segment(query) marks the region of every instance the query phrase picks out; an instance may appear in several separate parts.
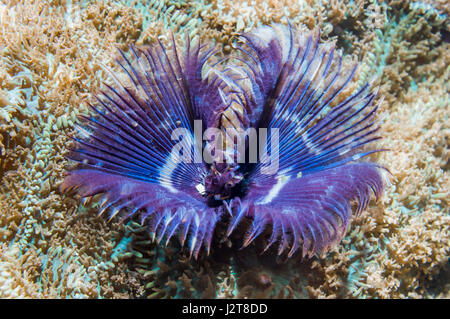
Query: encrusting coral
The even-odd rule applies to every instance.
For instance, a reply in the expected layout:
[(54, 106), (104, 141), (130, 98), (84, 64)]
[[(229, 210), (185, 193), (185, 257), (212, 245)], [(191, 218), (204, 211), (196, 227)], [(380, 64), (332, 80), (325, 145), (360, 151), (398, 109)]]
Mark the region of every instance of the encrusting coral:
[[(448, 191), (450, 186), (448, 168), (450, 47), (444, 38), (449, 11), (445, 1), (380, 1), (370, 0), (348, 1), (174, 1), (152, 0), (90, 2), (78, 1), (42, 1), (22, 0), (0, 4), (0, 177), (2, 183), (0, 197), (0, 296), (6, 298), (89, 298), (146, 297), (150, 298), (253, 297), (296, 298), (407, 298), (449, 297), (448, 279), (449, 231)], [(377, 162), (390, 168), (393, 183), (380, 203), (371, 203), (366, 211), (352, 221), (352, 225), (342, 242), (326, 255), (304, 260), (295, 257), (288, 261), (275, 259), (270, 253), (259, 256), (254, 243), (242, 251), (235, 251), (235, 237), (217, 245), (220, 254), (200, 255), (197, 261), (190, 260), (175, 243), (163, 248), (153, 243), (144, 228), (133, 221), (121, 225), (115, 220), (109, 223), (96, 215), (99, 203), (95, 199), (83, 206), (69, 196), (62, 196), (58, 190), (67, 162), (64, 156), (71, 142), (66, 136), (72, 132), (78, 115), (88, 113), (87, 104), (106, 78), (102, 65), (114, 69), (118, 48), (126, 51), (130, 44), (144, 45), (167, 40), (168, 30), (180, 36), (186, 32), (221, 45), (225, 55), (232, 51), (237, 34), (261, 25), (288, 21), (301, 29), (321, 28), (322, 40), (333, 41), (345, 53), (345, 61), (363, 61), (353, 85), (358, 86), (371, 76), (380, 87), (380, 95), (385, 96), (379, 111), (383, 138), (378, 147), (392, 150), (378, 155)], [(218, 225), (216, 232), (226, 232), (226, 225)]]

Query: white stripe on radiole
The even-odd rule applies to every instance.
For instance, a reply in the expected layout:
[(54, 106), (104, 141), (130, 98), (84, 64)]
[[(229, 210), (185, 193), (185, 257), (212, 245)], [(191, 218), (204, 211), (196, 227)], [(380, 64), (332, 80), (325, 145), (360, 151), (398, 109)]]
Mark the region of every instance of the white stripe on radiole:
[(290, 176), (289, 176), (282, 173), (275, 178), (277, 179), (277, 183), (272, 187), (267, 195), (262, 199), (256, 202), (256, 204), (262, 205), (270, 203), (274, 199), (278, 196), (279, 193), (286, 183), (290, 180)]
[(167, 189), (172, 193), (177, 193), (178, 191), (173, 187), (171, 179), (172, 174), (175, 170), (178, 164), (173, 161), (172, 156), (169, 156), (166, 161), (164, 165), (161, 169), (161, 170), (159, 178), (159, 184)]

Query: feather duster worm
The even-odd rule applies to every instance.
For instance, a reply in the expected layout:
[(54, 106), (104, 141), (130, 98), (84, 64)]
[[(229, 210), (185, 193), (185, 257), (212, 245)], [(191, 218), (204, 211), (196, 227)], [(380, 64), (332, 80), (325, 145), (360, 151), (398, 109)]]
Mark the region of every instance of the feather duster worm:
[[(219, 62), (211, 66), (207, 64), (215, 50), (187, 40), (183, 50), (177, 50), (174, 40), (169, 51), (161, 43), (145, 49), (130, 48), (130, 55), (123, 54), (119, 64), (125, 76), (121, 78), (111, 73), (115, 86), (106, 85), (92, 108), (96, 116), (84, 118), (69, 158), (79, 163), (76, 169), (69, 172), (61, 186), (62, 191), (76, 189), (81, 198), (103, 193), (101, 214), (106, 210), (111, 218), (119, 214), (123, 220), (139, 213), (142, 221), (148, 223), (154, 239), (167, 242), (174, 236), (197, 258), (202, 246), (209, 252), (216, 223), (225, 215), (229, 216), (228, 237), (245, 216), (253, 220), (242, 243), (247, 246), (266, 229), (273, 231), (265, 249), (278, 242), (278, 255), (286, 251), (289, 257), (301, 248), (303, 257), (323, 252), (341, 240), (346, 230), (352, 213), (351, 201), (358, 201), (357, 215), (367, 206), (372, 193), (378, 198), (383, 191), (383, 169), (374, 163), (362, 161), (363, 157), (381, 150), (367, 150), (366, 145), (377, 139), (374, 118), (377, 106), (371, 106), (376, 93), (370, 91), (370, 85), (366, 84), (344, 99), (341, 94), (352, 80), (356, 68), (342, 68), (341, 58), (330, 44), (320, 44), (318, 32), (302, 35), (286, 26), (261, 27), (241, 36), (240, 55), (221, 70)], [(254, 162), (238, 163), (237, 158), (243, 154), (234, 147), (222, 147), (231, 138), (226, 133), (229, 128), (242, 131), (250, 129), (279, 129), (278, 143), (266, 142), (267, 150), (273, 153), (276, 145), (278, 157), (278, 170), (271, 174), (264, 173), (263, 154)], [(176, 159), (173, 150), (181, 142), (191, 155), (182, 161)], [(196, 123), (200, 124), (201, 136), (211, 127), (216, 128), (221, 135), (198, 140)], [(204, 159), (203, 149), (212, 149), (210, 162)], [(172, 133), (180, 128), (185, 128), (178, 140)], [(244, 152), (251, 146), (246, 138)]]

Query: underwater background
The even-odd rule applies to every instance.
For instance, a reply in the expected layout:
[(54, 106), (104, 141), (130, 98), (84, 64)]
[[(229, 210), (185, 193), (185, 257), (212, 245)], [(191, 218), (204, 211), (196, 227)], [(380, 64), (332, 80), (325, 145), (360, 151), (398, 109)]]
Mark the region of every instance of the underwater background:
[[(450, 54), (449, 5), (447, 0), (422, 1), (358, 0), (326, 1), (315, 0), (181, 1), (153, 0), (145, 1), (13, 1), (1, 0), (0, 8), (0, 298), (347, 298), (450, 298), (449, 239), (449, 176)], [(170, 33), (199, 37), (205, 42), (216, 43), (224, 54), (231, 53), (237, 35), (261, 25), (280, 22), (309, 29), (320, 28), (322, 40), (332, 42), (345, 54), (344, 62), (360, 61), (355, 86), (374, 77), (384, 98), (378, 112), (383, 137), (375, 146), (391, 150), (377, 155), (377, 162), (392, 172), (391, 184), (379, 202), (372, 201), (368, 208), (352, 222), (342, 242), (326, 254), (308, 259), (294, 258), (286, 262), (267, 255), (260, 256), (253, 247), (238, 251), (202, 254), (194, 261), (173, 242), (166, 247), (152, 242), (144, 227), (134, 221), (120, 223), (116, 220), (109, 222), (97, 215), (99, 203), (95, 200), (84, 205), (73, 197), (61, 194), (58, 188), (68, 165), (65, 156), (71, 143), (69, 136), (80, 115), (89, 113), (87, 106), (107, 76), (101, 65), (117, 70), (115, 60), (119, 49), (127, 50), (130, 44), (149, 45), (160, 39), (164, 44)]]

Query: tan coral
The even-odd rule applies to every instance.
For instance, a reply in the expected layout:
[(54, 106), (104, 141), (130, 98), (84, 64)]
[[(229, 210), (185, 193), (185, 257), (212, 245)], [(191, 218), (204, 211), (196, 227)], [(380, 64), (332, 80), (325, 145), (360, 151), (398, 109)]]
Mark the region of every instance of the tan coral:
[[(109, 297), (144, 296), (158, 298), (213, 296), (228, 298), (243, 296), (248, 297), (375, 298), (436, 297), (428, 287), (447, 266), (449, 251), (448, 191), (450, 187), (448, 171), (449, 107), (449, 45), (441, 42), (439, 31), (443, 16), (449, 13), (445, 0), (423, 1), (428, 7), (416, 7), (415, 1), (278, 1), (274, 0), (232, 1), (105, 1), (86, 5), (83, 1), (61, 2), (23, 0), (0, 4), (0, 176), (2, 183), (0, 199), (0, 293), (3, 298)], [(301, 28), (321, 28), (323, 40), (334, 41), (346, 54), (345, 63), (363, 60), (364, 65), (353, 84), (352, 90), (376, 72), (381, 94), (386, 97), (381, 109), (383, 143), (379, 145), (393, 150), (380, 155), (378, 160), (392, 171), (392, 185), (381, 203), (373, 203), (367, 211), (354, 220), (345, 240), (328, 255), (309, 261), (294, 260), (290, 263), (296, 271), (289, 281), (275, 281), (277, 274), (263, 269), (257, 270), (261, 277), (241, 277), (225, 265), (212, 265), (205, 257), (196, 264), (175, 253), (174, 247), (163, 250), (166, 260), (157, 260), (158, 250), (139, 225), (122, 225), (106, 222), (95, 214), (98, 207), (96, 201), (85, 209), (76, 200), (61, 196), (56, 189), (67, 163), (64, 157), (69, 142), (65, 134), (71, 132), (79, 114), (88, 113), (86, 105), (105, 77), (102, 65), (115, 68), (114, 60), (118, 48), (125, 49), (129, 43), (148, 44), (160, 39), (165, 43), (169, 30), (180, 36), (185, 32), (221, 44), (225, 54), (233, 52), (233, 42), (238, 34), (259, 25), (287, 21)], [(388, 13), (407, 14), (394, 28), (386, 18)], [(123, 253), (115, 253), (126, 233), (134, 242), (125, 246)], [(271, 284), (267, 287), (259, 282), (270, 274)], [(448, 286), (437, 295), (448, 296)]]

